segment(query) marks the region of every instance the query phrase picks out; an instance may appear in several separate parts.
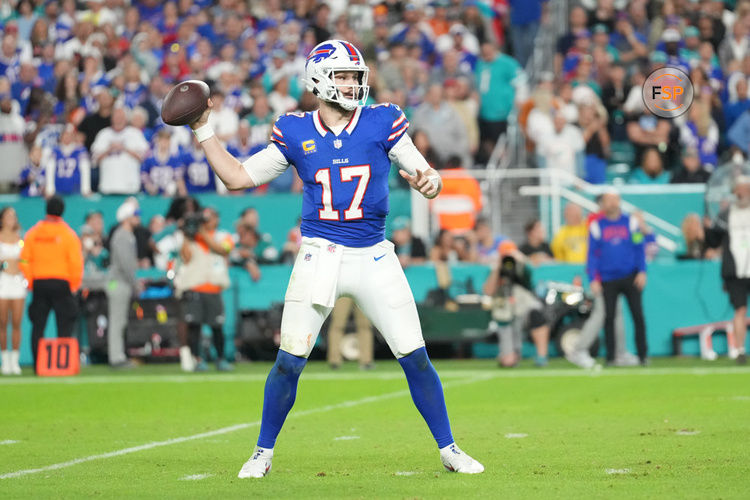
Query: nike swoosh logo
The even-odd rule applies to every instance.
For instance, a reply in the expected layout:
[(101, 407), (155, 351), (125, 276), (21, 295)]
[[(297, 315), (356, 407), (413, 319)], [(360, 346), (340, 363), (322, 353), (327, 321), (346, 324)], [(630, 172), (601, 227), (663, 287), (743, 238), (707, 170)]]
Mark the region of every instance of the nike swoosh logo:
[(373, 257), (374, 259), (374, 261), (378, 261), (383, 258), (386, 254), (384, 254), (378, 257)]

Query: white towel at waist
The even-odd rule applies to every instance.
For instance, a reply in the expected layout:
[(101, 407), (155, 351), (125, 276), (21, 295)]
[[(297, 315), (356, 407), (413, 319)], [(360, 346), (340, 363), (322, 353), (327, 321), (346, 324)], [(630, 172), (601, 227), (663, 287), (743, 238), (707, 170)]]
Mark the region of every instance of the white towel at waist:
[(317, 263), (313, 277), (311, 301), (315, 304), (331, 308), (333, 307), (336, 299), (336, 292), (344, 247), (322, 238), (305, 238), (304, 241), (319, 248)]

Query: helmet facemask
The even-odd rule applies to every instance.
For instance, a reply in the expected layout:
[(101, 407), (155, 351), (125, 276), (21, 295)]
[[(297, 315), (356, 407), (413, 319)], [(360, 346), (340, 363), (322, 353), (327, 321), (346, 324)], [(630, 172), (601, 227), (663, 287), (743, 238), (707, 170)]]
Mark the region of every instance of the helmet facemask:
[[(315, 81), (319, 78), (313, 78), (314, 88), (313, 92), (316, 96), (325, 101), (337, 104), (347, 111), (351, 111), (360, 105), (363, 105), (367, 99), (369, 94), (369, 88), (368, 83), (369, 69), (360, 67), (355, 68), (347, 67), (331, 68), (321, 79), (326, 81)], [(357, 74), (357, 84), (337, 84), (335, 78), (336, 73), (342, 73), (345, 72), (353, 72)]]

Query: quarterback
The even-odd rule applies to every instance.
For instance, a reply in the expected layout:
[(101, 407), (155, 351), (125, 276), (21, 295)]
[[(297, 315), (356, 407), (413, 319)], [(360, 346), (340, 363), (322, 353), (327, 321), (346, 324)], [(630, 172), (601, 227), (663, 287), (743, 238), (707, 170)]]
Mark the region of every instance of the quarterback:
[(426, 198), (435, 198), (443, 187), (439, 174), (428, 165), (406, 133), (409, 123), (399, 107), (392, 104), (364, 105), (368, 95), (368, 69), (359, 51), (347, 41), (331, 40), (317, 45), (307, 57), (304, 84), (319, 100), (319, 110), (306, 113), (289, 113), (278, 118), (273, 127), (270, 144), (242, 163), (224, 149), (207, 122), (212, 104), (191, 126), (213, 169), (229, 190), (245, 189), (268, 183), (293, 164), (304, 184), (301, 230), (303, 241), (287, 288), (281, 326), (281, 343), (277, 358), (266, 381), (260, 433), (255, 450), (239, 472), (239, 478), (264, 477), (271, 468), (275, 441), (295, 400), (298, 381), (322, 325), (339, 296), (351, 296), (384, 337), (404, 371), (413, 401), (436, 440), (442, 462), (447, 470), (464, 473), (482, 473), (485, 467), (458, 448), (452, 437), (441, 382), (426, 353), (415, 302), (391, 242), (384, 239), (385, 219), (388, 212), (388, 175), (392, 163), (399, 167), (401, 175)]

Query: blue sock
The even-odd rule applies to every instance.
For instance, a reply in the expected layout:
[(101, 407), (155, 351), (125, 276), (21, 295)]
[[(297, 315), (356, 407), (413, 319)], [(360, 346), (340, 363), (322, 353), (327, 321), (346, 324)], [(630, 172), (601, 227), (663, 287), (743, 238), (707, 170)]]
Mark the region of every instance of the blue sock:
[(441, 383), (437, 373), (430, 361), (425, 348), (423, 347), (398, 360), (405, 373), (413, 401), (426, 422), (439, 448), (443, 448), (454, 442), (451, 431)]
[(285, 351), (279, 350), (276, 361), (266, 380), (261, 426), (257, 445), (262, 448), (273, 448), (279, 433), (289, 412), (295, 402), (298, 379), (308, 359), (291, 355)]

